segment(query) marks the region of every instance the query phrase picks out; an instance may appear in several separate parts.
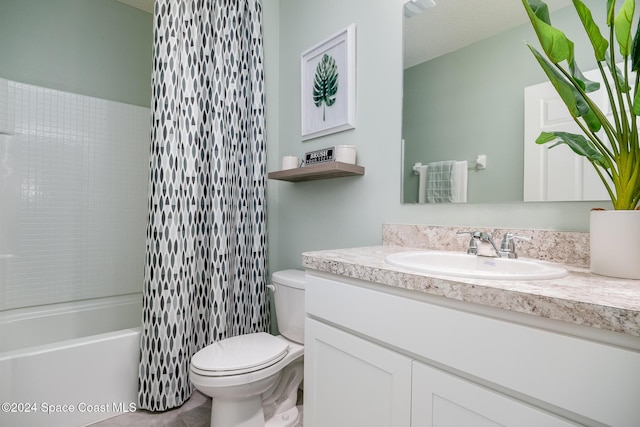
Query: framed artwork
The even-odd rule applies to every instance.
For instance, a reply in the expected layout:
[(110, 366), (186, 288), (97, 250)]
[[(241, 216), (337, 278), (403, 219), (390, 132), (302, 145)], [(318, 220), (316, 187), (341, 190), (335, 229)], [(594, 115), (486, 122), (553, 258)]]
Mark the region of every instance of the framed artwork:
[(302, 53), (301, 58), (301, 99), (302, 141), (354, 128), (355, 124), (356, 67), (355, 60), (355, 24), (351, 24), (347, 28), (325, 41)]

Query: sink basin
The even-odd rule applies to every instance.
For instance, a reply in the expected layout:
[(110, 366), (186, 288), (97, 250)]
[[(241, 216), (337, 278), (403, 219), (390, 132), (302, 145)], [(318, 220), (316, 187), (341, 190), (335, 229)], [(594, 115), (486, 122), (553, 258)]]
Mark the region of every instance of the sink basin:
[(391, 254), (385, 258), (385, 262), (391, 265), (419, 272), (450, 276), (486, 279), (513, 280), (536, 280), (562, 278), (568, 275), (568, 271), (561, 266), (532, 260), (485, 257), (455, 252), (433, 251), (409, 251)]

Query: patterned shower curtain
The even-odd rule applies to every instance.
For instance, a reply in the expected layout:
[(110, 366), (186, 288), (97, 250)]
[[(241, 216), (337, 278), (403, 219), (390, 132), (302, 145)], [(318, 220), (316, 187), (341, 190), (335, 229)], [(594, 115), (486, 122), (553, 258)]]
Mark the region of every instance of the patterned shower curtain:
[(139, 371), (139, 407), (154, 411), (162, 411), (181, 405), (193, 392), (188, 376), (190, 357), (209, 343), (231, 336), (268, 330), (269, 316), (266, 295), (266, 212), (265, 199), (266, 169), (265, 148), (263, 56), (261, 27), (262, 7), (259, 0), (155, 0), (154, 20), (152, 127), (150, 162), (149, 217), (144, 281), (141, 356)]

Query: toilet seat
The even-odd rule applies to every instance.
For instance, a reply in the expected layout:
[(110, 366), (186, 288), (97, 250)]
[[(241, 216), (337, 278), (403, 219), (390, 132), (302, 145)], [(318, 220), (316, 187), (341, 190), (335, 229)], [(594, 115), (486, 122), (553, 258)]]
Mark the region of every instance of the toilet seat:
[(257, 371), (273, 365), (284, 358), (289, 350), (289, 345), (283, 340), (266, 333), (253, 333), (229, 338), (214, 343), (198, 351), (191, 359), (191, 370), (199, 375), (213, 377), (238, 375)]

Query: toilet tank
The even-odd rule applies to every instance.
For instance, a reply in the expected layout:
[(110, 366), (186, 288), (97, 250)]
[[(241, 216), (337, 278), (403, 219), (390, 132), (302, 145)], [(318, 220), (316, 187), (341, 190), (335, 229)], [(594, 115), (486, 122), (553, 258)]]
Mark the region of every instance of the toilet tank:
[(302, 344), (304, 343), (304, 329), (305, 307), (304, 302), (305, 280), (305, 275), (304, 271), (291, 269), (274, 272), (272, 275), (272, 283), (274, 286), (274, 299), (278, 328), (281, 335), (295, 342)]

